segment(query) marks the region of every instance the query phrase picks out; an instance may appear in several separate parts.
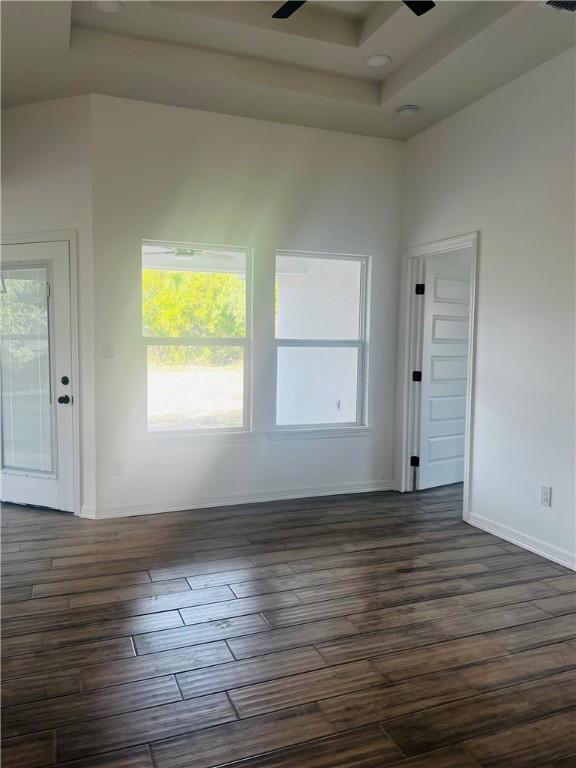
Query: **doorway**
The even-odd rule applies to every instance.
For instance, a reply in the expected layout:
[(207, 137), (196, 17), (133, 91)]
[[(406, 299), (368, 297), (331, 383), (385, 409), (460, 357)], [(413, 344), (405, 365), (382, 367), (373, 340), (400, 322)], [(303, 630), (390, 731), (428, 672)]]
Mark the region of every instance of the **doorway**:
[(76, 454), (75, 381), (71, 288), (71, 240), (23, 242), (11, 237), (2, 247), (0, 294), (0, 339), (2, 358), (0, 369), (1, 415), (1, 501), (49, 508), (66, 511), (76, 512), (77, 470)]
[(477, 234), (473, 233), (412, 248), (407, 251), (404, 268), (406, 310), (404, 320), (401, 398), (402, 426), (402, 461), (400, 491), (422, 490), (457, 483), (464, 483), (464, 504), (466, 517), (471, 443), (474, 348), (474, 313), (476, 282)]

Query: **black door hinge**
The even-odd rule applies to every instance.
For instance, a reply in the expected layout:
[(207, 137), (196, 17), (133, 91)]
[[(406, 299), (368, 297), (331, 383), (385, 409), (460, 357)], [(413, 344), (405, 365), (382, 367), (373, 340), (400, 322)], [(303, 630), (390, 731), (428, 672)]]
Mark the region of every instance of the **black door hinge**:
[(418, 456), (411, 456), (410, 459), (410, 466), (413, 467), (419, 467), (420, 465), (420, 460)]
[(421, 382), (422, 380), (422, 372), (420, 371), (413, 371), (412, 374), (412, 381), (415, 382)]
[(423, 295), (425, 292), (425, 284), (423, 283), (417, 283), (415, 286), (415, 294), (418, 295)]

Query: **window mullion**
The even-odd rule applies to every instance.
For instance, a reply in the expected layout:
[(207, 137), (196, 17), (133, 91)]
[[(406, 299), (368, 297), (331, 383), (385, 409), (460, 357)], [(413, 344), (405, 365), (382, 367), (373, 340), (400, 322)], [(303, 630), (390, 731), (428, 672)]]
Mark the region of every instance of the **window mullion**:
[(357, 348), (362, 346), (363, 342), (361, 339), (355, 340), (313, 339), (274, 339), (276, 346), (281, 347), (316, 347)]

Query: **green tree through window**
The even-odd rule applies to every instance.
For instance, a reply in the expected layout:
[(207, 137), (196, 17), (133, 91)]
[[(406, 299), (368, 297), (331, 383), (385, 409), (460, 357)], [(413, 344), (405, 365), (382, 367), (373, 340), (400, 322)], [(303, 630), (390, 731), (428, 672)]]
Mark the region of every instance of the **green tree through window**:
[[(242, 338), (246, 332), (246, 285), (244, 279), (233, 273), (199, 272), (144, 269), (142, 279), (143, 301), (143, 334), (150, 337)], [(153, 364), (183, 364), (226, 365), (241, 364), (242, 348), (226, 347), (185, 347), (166, 345), (154, 347)]]

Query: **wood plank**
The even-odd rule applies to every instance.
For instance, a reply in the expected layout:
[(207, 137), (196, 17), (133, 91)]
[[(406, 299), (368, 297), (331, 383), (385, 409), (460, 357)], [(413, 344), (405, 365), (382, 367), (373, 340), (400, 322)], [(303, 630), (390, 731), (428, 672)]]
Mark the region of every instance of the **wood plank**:
[(463, 613), (465, 609), (453, 598), (440, 598), (435, 600), (412, 603), (396, 607), (386, 608), (347, 617), (360, 632), (372, 632), (394, 627), (411, 625), (448, 617)]
[[(570, 711), (509, 728), (490, 735), (476, 738), (464, 742), (465, 749), (485, 768), (538, 768), (554, 760), (567, 760), (576, 753), (576, 711)], [(567, 768), (576, 764), (573, 760), (565, 763)]]
[(435, 750), (419, 757), (414, 757), (395, 763), (393, 768), (479, 768), (479, 764), (469, 754), (459, 747), (447, 747), (449, 748)]
[(219, 559), (199, 562), (193, 558), (186, 559), (184, 562), (175, 563), (164, 567), (155, 567), (151, 566), (149, 570), (152, 580), (155, 581), (184, 577), (189, 578), (245, 568), (252, 567), (252, 563), (247, 561), (245, 557), (235, 557), (237, 558)]
[[(490, 637), (476, 636), (475, 637), (449, 641), (390, 654), (373, 659), (373, 665), (391, 681), (398, 681), (448, 669), (452, 669), (506, 654), (506, 650)], [(468, 678), (472, 687), (478, 687)]]
[(267, 632), (236, 639), (228, 640), (228, 646), (236, 658), (240, 659), (311, 644), (335, 638), (353, 635), (358, 631), (349, 621), (342, 619), (334, 620), (320, 621), (288, 628), (271, 630)]
[(8, 637), (4, 638), (2, 642), (2, 658), (18, 655), (88, 642), (129, 636), (138, 633), (163, 630), (183, 626), (183, 621), (178, 611), (167, 612), (130, 617), (114, 620), (82, 625), (66, 629), (41, 632)]
[(573, 768), (576, 764), (576, 752), (569, 756), (570, 757), (562, 758), (540, 765), (539, 768)]
[(548, 579), (546, 583), (558, 591), (563, 593), (576, 591), (576, 574), (570, 574), (556, 578)]
[(69, 598), (65, 596), (54, 597), (39, 599), (28, 599), (7, 604), (3, 606), (3, 615), (4, 619), (8, 619), (12, 617), (18, 617), (48, 612), (63, 611), (70, 607)]
[[(282, 564), (268, 566), (254, 567), (241, 569), (220, 571), (203, 575), (187, 576), (186, 577), (192, 589), (199, 589), (212, 586), (229, 585), (235, 583), (250, 581), (264, 578), (288, 575), (292, 573), (290, 566)], [(155, 572), (152, 572), (153, 577)]]
[(366, 612), (382, 607), (383, 602), (377, 594), (364, 594), (317, 603), (302, 605), (296, 597), (296, 603), (289, 607), (263, 610), (263, 615), (271, 626), (275, 628), (290, 626), (296, 624), (305, 623), (315, 620), (348, 616), (359, 613)]
[(493, 693), (482, 694), (467, 700), (465, 707), (458, 703), (449, 703), (428, 712), (420, 712), (386, 723), (386, 730), (405, 753), (410, 755), (428, 751), (461, 740), (465, 740), (553, 713), (576, 705), (576, 672), (571, 671)]
[(187, 626), (135, 635), (133, 639), (138, 654), (142, 655), (175, 648), (183, 647), (257, 633), (270, 631), (269, 625), (259, 614), (252, 614), (247, 616), (243, 616)]
[(12, 657), (4, 660), (3, 665), (3, 678), (8, 679), (30, 675), (77, 668), (117, 659), (127, 659), (136, 655), (130, 638), (118, 638), (73, 646), (67, 649), (65, 653), (58, 649)]
[(79, 759), (85, 756), (168, 738), (232, 721), (237, 717), (225, 694), (215, 694), (197, 699), (190, 699), (148, 708), (132, 713), (128, 713), (63, 727), (57, 729), (57, 758), (62, 761)]
[[(147, 572), (147, 568), (150, 564), (150, 560), (137, 560), (125, 559), (114, 564), (102, 563), (64, 568), (51, 568), (51, 561), (46, 561), (47, 566), (42, 569), (7, 575), (3, 575), (3, 583), (12, 586), (18, 584), (45, 584), (63, 581), (73, 583), (78, 579), (117, 575), (129, 573)], [(554, 594), (558, 594), (556, 590), (551, 590)]]
[(463, 594), (459, 594), (455, 599), (462, 605), (471, 610), (481, 610), (510, 604), (535, 600), (552, 596), (557, 592), (544, 581), (530, 581), (528, 582)]
[(333, 730), (315, 705), (306, 705), (240, 721), (187, 736), (152, 745), (152, 751), (157, 768), (209, 768), (298, 744), (332, 734)]
[[(278, 751), (243, 761), (239, 764), (235, 763), (236, 768), (384, 768), (393, 764), (398, 765), (397, 761), (402, 760), (402, 753), (379, 727), (370, 727), (348, 733), (309, 742), (305, 744)], [(439, 768), (466, 768), (466, 764), (454, 764), (437, 767)], [(232, 768), (232, 764), (226, 764)]]
[(3, 541), (0, 550), (3, 554), (6, 553), (18, 552), (20, 549), (20, 543), (14, 543)]
[(514, 653), (493, 661), (471, 666), (462, 671), (464, 678), (474, 687), (480, 690), (494, 690), (501, 687), (514, 685), (576, 668), (576, 649), (565, 642), (560, 644)]
[(451, 747), (446, 749), (436, 750), (426, 755), (403, 760), (395, 764), (393, 768), (478, 768), (479, 764), (467, 753), (462, 748), (456, 747)]
[[(321, 711), (336, 730), (342, 731), (388, 720), (403, 714), (414, 712), (469, 697), (475, 693), (457, 671), (451, 670), (393, 684), (327, 699), (317, 703)], [(402, 742), (398, 742), (390, 731), (395, 742), (403, 749)]]
[(276, 680), (261, 683), (229, 691), (230, 698), (236, 710), (241, 718), (263, 714), (288, 707), (309, 703), (323, 699), (373, 687), (384, 684), (384, 678), (369, 662), (361, 661), (282, 678), (281, 684)]
[[(220, 586), (201, 590), (191, 590), (153, 597), (79, 608), (65, 610), (61, 609), (45, 615), (29, 616), (20, 616), (6, 620), (5, 616), (2, 629), (5, 635), (13, 635), (31, 633), (35, 631), (57, 629), (118, 618), (156, 613), (206, 605), (209, 609), (212, 605), (217, 606), (219, 601), (227, 601), (234, 597), (228, 586)], [(281, 604), (293, 604), (298, 601), (296, 597), (284, 592)], [(58, 597), (26, 601), (33, 604), (49, 600), (62, 600), (68, 603), (68, 597)], [(243, 613), (256, 613), (253, 602), (249, 611), (246, 605)], [(213, 618), (222, 618), (220, 615)], [(202, 621), (210, 620), (206, 618)]]
[(33, 589), (31, 585), (16, 586), (10, 587), (3, 585), (2, 589), (1, 598), (3, 604), (12, 602), (29, 600), (32, 596)]
[(78, 594), (72, 594), (69, 598), (71, 608), (90, 606), (108, 603), (129, 601), (137, 598), (171, 594), (191, 591), (187, 579), (174, 580), (123, 587), (114, 589), (85, 592)]
[(162, 652), (143, 656), (138, 656), (122, 661), (105, 662), (81, 670), (81, 683), (84, 690), (93, 690), (123, 683), (136, 681), (159, 676), (192, 670), (232, 661), (233, 657), (224, 641)]
[(535, 605), (546, 612), (556, 616), (567, 614), (576, 614), (576, 592), (572, 592), (533, 601)]
[(148, 746), (133, 749), (111, 752), (97, 756), (83, 758), (79, 761), (75, 761), (57, 764), (56, 768), (154, 768), (150, 751)]
[(3, 740), (2, 748), (2, 768), (45, 768), (45, 766), (53, 765), (55, 749), (54, 738), (52, 732), (46, 732)]
[[(183, 608), (180, 612), (185, 624), (189, 625), (252, 614), (269, 609), (274, 609), (289, 606), (299, 605), (300, 601), (293, 592), (282, 592), (251, 598), (242, 598), (199, 605), (188, 608)], [(223, 587), (217, 587), (213, 589), (223, 589)]]
[(446, 634), (435, 628), (434, 622), (413, 626), (409, 633), (402, 629), (397, 629), (358, 636), (321, 644), (316, 647), (328, 664), (337, 664), (375, 657), (382, 654), (436, 643), (448, 639)]
[(79, 693), (81, 689), (78, 673), (74, 670), (69, 672), (36, 675), (16, 678), (11, 680), (2, 680), (2, 703), (4, 707), (56, 697)]
[(329, 570), (321, 570), (308, 573), (294, 574), (287, 576), (236, 583), (231, 583), (230, 586), (235, 595), (240, 598), (254, 596), (274, 592), (279, 592), (309, 586), (329, 583), (333, 583), (336, 577), (333, 571)]
[[(422, 560), (431, 564), (446, 563), (457, 561), (468, 561), (471, 559), (479, 559), (502, 555), (506, 552), (503, 547), (498, 544), (490, 544), (474, 548), (466, 547), (444, 551), (430, 553), (422, 556)], [(539, 560), (538, 556), (535, 556), (535, 561)]]
[(61, 581), (49, 583), (35, 582), (33, 588), (33, 597), (46, 597), (56, 595), (63, 595), (104, 589), (144, 583), (150, 582), (150, 577), (146, 571), (136, 572), (86, 578), (80, 578), (69, 581)]
[(72, 722), (89, 720), (137, 710), (177, 701), (182, 698), (174, 676), (165, 676), (109, 688), (81, 695), (66, 696), (19, 706), (8, 708), (5, 721), (5, 736), (13, 736), (38, 731), (50, 730)]
[(325, 667), (325, 662), (312, 646), (255, 657), (250, 659), (221, 664), (198, 670), (180, 673), (176, 675), (177, 680), (184, 697), (188, 698), (231, 689), (285, 677)]
[(340, 545), (334, 545), (322, 547), (304, 547), (300, 549), (287, 550), (281, 549), (276, 551), (253, 555), (250, 559), (254, 565), (268, 565), (278, 563), (287, 563), (292, 564), (298, 560), (306, 560), (331, 555), (340, 554)]
[(20, 562), (18, 561), (8, 562), (2, 559), (2, 574), (7, 575), (25, 573), (31, 571), (39, 571), (49, 569), (52, 564), (52, 560), (44, 558), (44, 559), (31, 560)]
[(334, 582), (328, 585), (298, 589), (294, 591), (303, 603), (327, 600), (359, 593), (390, 589), (417, 583), (421, 581), (428, 582), (454, 576), (484, 573), (487, 569), (484, 565), (472, 563), (435, 569), (422, 569), (410, 574), (393, 573), (386, 571), (380, 574), (374, 574), (368, 577)]
[(576, 638), (576, 618), (572, 615), (566, 615), (532, 623), (522, 626), (516, 626), (509, 629), (504, 629), (494, 634), (495, 639), (510, 651), (517, 651)]
[(480, 611), (457, 617), (440, 620), (434, 624), (449, 638), (459, 638), (484, 632), (491, 632), (505, 628), (534, 623), (550, 617), (546, 612), (529, 603), (519, 603), (513, 605)]

